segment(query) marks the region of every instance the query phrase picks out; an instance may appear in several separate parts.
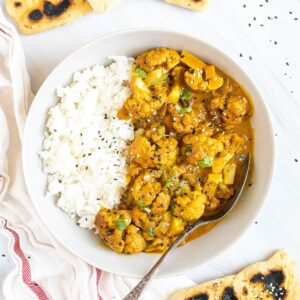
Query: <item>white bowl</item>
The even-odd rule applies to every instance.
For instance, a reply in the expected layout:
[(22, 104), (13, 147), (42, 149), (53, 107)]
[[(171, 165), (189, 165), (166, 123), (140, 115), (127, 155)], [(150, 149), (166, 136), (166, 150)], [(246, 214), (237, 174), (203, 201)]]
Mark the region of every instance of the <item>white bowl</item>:
[(274, 164), (274, 147), (273, 132), (267, 108), (261, 96), (254, 83), (237, 64), (217, 49), (195, 38), (182, 34), (165, 30), (146, 29), (119, 32), (98, 39), (79, 49), (60, 63), (44, 82), (37, 94), (31, 107), (26, 124), (23, 142), (23, 167), (27, 186), (33, 202), (40, 216), (54, 236), (68, 249), (77, 256), (88, 263), (103, 270), (117, 274), (134, 277), (142, 277), (158, 258), (159, 254), (144, 254), (130, 255), (118, 254), (101, 245), (97, 236), (87, 230), (79, 228), (65, 213), (55, 206), (55, 199), (45, 198), (45, 193), (47, 177), (42, 170), (42, 164), (37, 152), (42, 148), (43, 135), (48, 109), (56, 104), (55, 89), (59, 86), (69, 83), (73, 72), (99, 63), (104, 64), (108, 63), (107, 56), (118, 55), (134, 56), (146, 50), (157, 47), (168, 47), (178, 49), (185, 49), (216, 65), (234, 78), (247, 89), (253, 99), (255, 111), (252, 121), (255, 132), (255, 141), (254, 170), (252, 180), (253, 184), (251, 188), (247, 188), (242, 196), (241, 202), (231, 215), (209, 233), (177, 249), (164, 266), (159, 275), (161, 277), (183, 273), (210, 261), (222, 253), (241, 237), (252, 223), (265, 202), (270, 186), (273, 174)]

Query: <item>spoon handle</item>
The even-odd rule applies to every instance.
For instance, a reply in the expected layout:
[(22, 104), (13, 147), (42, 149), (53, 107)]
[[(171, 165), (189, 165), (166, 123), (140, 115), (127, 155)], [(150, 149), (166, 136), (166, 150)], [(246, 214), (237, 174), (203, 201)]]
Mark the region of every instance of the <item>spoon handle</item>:
[(173, 252), (178, 245), (197, 227), (198, 228), (207, 224), (211, 222), (207, 221), (204, 221), (202, 222), (197, 222), (191, 225), (182, 233), (177, 237), (168, 249), (159, 259), (150, 270), (141, 280), (123, 300), (137, 300), (142, 294), (145, 289), (149, 284), (152, 280), (155, 274), (157, 273), (164, 262)]

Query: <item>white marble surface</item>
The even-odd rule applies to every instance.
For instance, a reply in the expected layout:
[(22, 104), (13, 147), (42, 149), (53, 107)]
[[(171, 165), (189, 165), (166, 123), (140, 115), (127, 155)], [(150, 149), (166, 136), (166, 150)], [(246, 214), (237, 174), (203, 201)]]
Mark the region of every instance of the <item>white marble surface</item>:
[[(300, 83), (300, 0), (283, 1), (279, 0), (226, 0), (212, 0), (209, 9), (203, 13), (196, 13), (168, 5), (159, 0), (124, 0), (121, 6), (110, 12), (102, 15), (89, 15), (65, 27), (32, 36), (23, 36), (22, 41), (32, 82), (33, 91), (36, 92), (43, 81), (56, 64), (77, 48), (102, 35), (126, 28), (152, 26), (179, 29), (207, 41), (216, 46), (241, 64), (244, 69), (256, 80), (258, 86), (263, 94), (271, 112), (276, 136), (277, 160), (276, 172), (270, 196), (262, 213), (247, 233), (228, 251), (212, 263), (187, 274), (191, 278), (197, 282), (235, 272), (250, 263), (267, 257), (279, 248), (284, 248), (298, 261), (298, 276), (300, 276), (300, 193), (299, 189), (300, 169)], [(7, 250), (6, 240), (0, 237), (0, 282), (12, 266)]]

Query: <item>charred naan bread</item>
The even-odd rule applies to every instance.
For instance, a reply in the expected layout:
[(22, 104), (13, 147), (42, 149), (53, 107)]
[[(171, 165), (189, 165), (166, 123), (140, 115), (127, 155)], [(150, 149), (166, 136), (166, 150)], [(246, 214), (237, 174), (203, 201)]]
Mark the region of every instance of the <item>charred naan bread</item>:
[(101, 13), (109, 10), (118, 5), (123, 0), (88, 0), (88, 1), (92, 8), (95, 13)]
[(176, 5), (181, 6), (185, 8), (197, 11), (202, 11), (206, 8), (208, 1), (209, 0), (164, 0), (165, 2)]
[(26, 34), (32, 34), (64, 25), (86, 14), (92, 10), (90, 5), (87, 0), (53, 0), (49, 1), (39, 0), (6, 0), (6, 6), (8, 14), (15, 20), (21, 33)]
[(296, 280), (295, 275), (295, 264), (291, 258), (283, 251), (279, 251), (266, 262), (258, 262), (246, 268), (238, 274), (207, 282), (188, 289), (183, 289), (176, 292), (170, 300), (246, 300), (250, 300), (254, 299), (263, 300), (300, 300), (300, 293), (299, 295), (300, 288), (299, 281)]

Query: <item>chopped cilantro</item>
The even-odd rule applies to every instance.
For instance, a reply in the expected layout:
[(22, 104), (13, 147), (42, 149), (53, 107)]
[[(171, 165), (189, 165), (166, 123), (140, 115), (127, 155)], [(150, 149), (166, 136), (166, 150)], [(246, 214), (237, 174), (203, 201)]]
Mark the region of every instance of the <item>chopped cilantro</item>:
[(212, 158), (208, 157), (203, 158), (205, 159), (199, 161), (198, 163), (201, 168), (207, 168), (212, 166)]
[(116, 220), (114, 223), (116, 228), (119, 230), (121, 230), (121, 231), (125, 229), (127, 225), (125, 221), (123, 220)]
[(173, 185), (173, 174), (171, 173), (168, 178), (166, 182), (164, 187), (168, 189)]
[(155, 236), (154, 232), (152, 228), (150, 228), (147, 232), (150, 237), (153, 238)]
[(145, 79), (147, 75), (147, 74), (144, 69), (140, 68), (136, 68), (135, 73), (141, 77), (143, 79)]
[(176, 111), (181, 114), (188, 113), (192, 111), (192, 107), (191, 106), (187, 107), (184, 107), (176, 106)]
[(135, 205), (139, 207), (139, 208), (143, 210), (147, 213), (150, 214), (151, 212), (151, 211), (150, 207), (145, 204), (140, 200), (136, 200), (135, 203)]
[(183, 100), (189, 100), (193, 97), (191, 92), (190, 91), (188, 87), (184, 87), (180, 98)]

